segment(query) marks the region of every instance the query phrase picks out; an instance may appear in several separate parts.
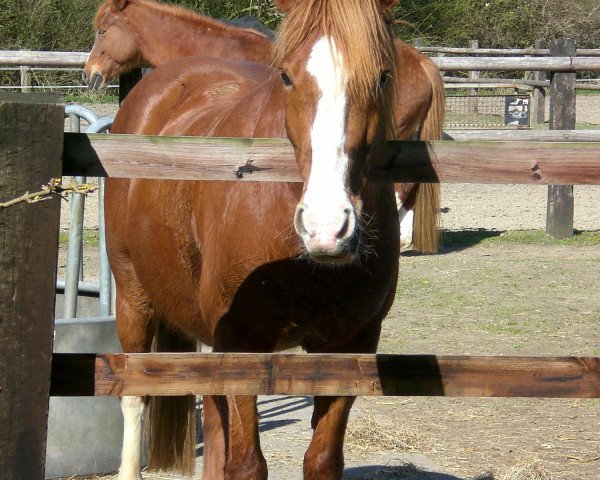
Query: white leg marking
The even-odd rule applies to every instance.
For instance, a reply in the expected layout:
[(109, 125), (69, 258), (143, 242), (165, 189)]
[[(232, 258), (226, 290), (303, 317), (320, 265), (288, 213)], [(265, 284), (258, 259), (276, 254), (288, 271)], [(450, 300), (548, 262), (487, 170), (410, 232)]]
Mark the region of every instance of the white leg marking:
[(399, 212), (400, 228), (400, 242), (401, 250), (408, 249), (412, 245), (413, 239), (413, 232), (414, 210), (406, 210), (400, 202)]
[(121, 398), (121, 407), (124, 419), (124, 431), (122, 452), (118, 480), (141, 480), (141, 457), (143, 422), (146, 410), (146, 406), (141, 397), (133, 396), (125, 396)]
[[(320, 93), (314, 121), (311, 130), (312, 166), (303, 201), (306, 211), (304, 220), (307, 231), (319, 235), (335, 237), (347, 220), (347, 211), (354, 211), (346, 193), (345, 184), (349, 161), (344, 149), (346, 138), (346, 107), (347, 103), (346, 92), (347, 79), (342, 67), (342, 62), (333, 40), (324, 36), (315, 43), (307, 64), (307, 71), (314, 77)], [(353, 217), (350, 222), (354, 224)]]

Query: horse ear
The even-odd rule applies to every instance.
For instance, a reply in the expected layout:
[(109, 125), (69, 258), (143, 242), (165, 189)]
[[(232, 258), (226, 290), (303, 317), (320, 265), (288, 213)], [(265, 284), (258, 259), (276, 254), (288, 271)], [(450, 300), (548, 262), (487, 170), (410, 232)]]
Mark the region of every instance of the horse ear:
[(288, 12), (291, 8), (292, 6), (295, 2), (295, 0), (274, 0), (274, 3), (276, 7), (280, 10), (284, 12)]
[(122, 11), (126, 6), (128, 2), (128, 0), (114, 0), (114, 3), (116, 7), (119, 11)]

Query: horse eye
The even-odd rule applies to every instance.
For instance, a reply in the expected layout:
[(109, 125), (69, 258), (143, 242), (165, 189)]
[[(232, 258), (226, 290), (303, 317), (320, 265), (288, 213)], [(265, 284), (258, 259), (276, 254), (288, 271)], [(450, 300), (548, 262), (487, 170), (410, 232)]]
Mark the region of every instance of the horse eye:
[(98, 32), (101, 36), (102, 35), (106, 33), (106, 30), (98, 30)]
[(386, 71), (388, 70), (382, 72), (380, 78), (379, 83), (380, 87), (384, 87), (387, 83), (391, 75), (390, 71)]
[(283, 71), (281, 71), (281, 77), (283, 82), (286, 87), (291, 87), (293, 84), (289, 76)]

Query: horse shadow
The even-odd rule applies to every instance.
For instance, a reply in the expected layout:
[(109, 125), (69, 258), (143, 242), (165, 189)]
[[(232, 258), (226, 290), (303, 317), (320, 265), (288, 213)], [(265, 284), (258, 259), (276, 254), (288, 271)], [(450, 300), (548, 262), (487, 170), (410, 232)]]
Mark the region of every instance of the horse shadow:
[[(259, 432), (262, 433), (304, 421), (300, 418), (286, 418), (275, 420), (271, 419), (309, 408), (312, 410), (313, 402), (312, 397), (284, 396), (286, 397), (269, 397), (259, 400), (257, 404), (259, 411)], [(200, 414), (197, 413), (196, 417), (197, 429), (197, 443), (196, 456), (203, 456), (203, 432)], [(197, 406), (197, 412), (201, 409), (202, 401), (199, 400)]]
[(459, 477), (449, 474), (425, 469), (408, 462), (401, 462), (397, 465), (373, 465), (348, 468), (344, 470), (343, 480), (495, 480), (495, 478), (491, 473), (487, 473), (473, 477), (468, 478)]
[[(488, 239), (498, 237), (504, 234), (506, 231), (496, 230), (490, 230), (480, 228), (476, 229), (468, 229), (453, 231), (441, 231), (441, 240), (439, 250), (433, 255), (443, 255), (463, 251), (476, 246)], [(401, 257), (411, 257), (424, 255), (423, 253), (412, 250), (406, 250), (401, 253)]]

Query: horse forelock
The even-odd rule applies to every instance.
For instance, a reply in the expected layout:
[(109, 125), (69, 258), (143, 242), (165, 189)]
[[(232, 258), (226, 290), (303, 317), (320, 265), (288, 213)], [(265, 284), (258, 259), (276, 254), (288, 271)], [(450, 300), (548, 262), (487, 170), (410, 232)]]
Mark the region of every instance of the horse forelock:
[(281, 66), (287, 54), (301, 47), (310, 35), (317, 32), (332, 39), (343, 60), (343, 68), (349, 80), (348, 85), (349, 91), (358, 101), (371, 99), (378, 93), (376, 89), (382, 70), (389, 70), (392, 78), (395, 74), (395, 53), (390, 16), (382, 11), (378, 0), (307, 0), (297, 3), (298, 7), (289, 11), (280, 26), (275, 47), (275, 64)]
[(100, 23), (109, 10), (114, 0), (105, 0), (98, 8), (92, 21), (92, 25), (95, 30), (99, 29)]

